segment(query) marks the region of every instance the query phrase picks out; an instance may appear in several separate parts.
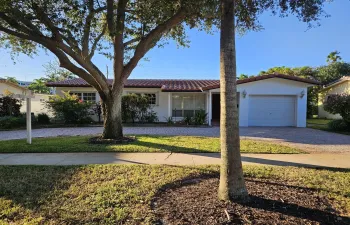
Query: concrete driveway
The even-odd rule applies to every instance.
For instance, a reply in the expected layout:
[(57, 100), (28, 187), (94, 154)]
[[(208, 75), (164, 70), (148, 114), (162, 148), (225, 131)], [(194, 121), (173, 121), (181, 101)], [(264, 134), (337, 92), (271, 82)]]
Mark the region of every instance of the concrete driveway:
[[(240, 128), (240, 138), (254, 139), (277, 142), (281, 144), (299, 148), (311, 152), (321, 153), (324, 152), (341, 153), (350, 152), (350, 136), (328, 132), (307, 128), (301, 128), (255, 127), (244, 127)], [(171, 127), (124, 127), (124, 134), (139, 134), (162, 135), (173, 135), (196, 136), (208, 136), (219, 137), (220, 133), (219, 127), (197, 128)], [(34, 129), (32, 133), (33, 137), (45, 137), (66, 136), (89, 135), (96, 135), (102, 133), (102, 127), (81, 127), (79, 128), (56, 128)], [(22, 139), (26, 138), (26, 130), (19, 130), (17, 131), (0, 131), (0, 140)], [(1, 148), (1, 141), (0, 143), (0, 150)]]

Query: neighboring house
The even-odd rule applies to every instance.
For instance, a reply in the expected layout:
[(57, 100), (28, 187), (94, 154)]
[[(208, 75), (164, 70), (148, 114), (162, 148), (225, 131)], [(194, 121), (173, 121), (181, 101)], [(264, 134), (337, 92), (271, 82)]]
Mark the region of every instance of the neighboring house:
[[(241, 127), (254, 126), (285, 126), (306, 127), (306, 110), (307, 88), (318, 84), (318, 82), (307, 79), (279, 74), (272, 74), (242, 79), (237, 81), (237, 90), (239, 113), (239, 123)], [(167, 117), (172, 117), (174, 121), (182, 120), (186, 115), (193, 116), (197, 110), (204, 109), (208, 114), (208, 121), (209, 125), (216, 124), (220, 119), (220, 84), (219, 80), (189, 80), (145, 79), (129, 79), (124, 86), (124, 94), (133, 93), (141, 93), (148, 94), (160, 121), (165, 122)], [(77, 95), (84, 100), (97, 102), (101, 99), (95, 89), (82, 79), (79, 78), (57, 82), (46, 83), (50, 87), (56, 87), (56, 93), (59, 94), (63, 91), (69, 91)], [(112, 84), (112, 80), (108, 81)]]
[(32, 92), (26, 88), (22, 87), (15, 83), (14, 83), (2, 78), (0, 78), (0, 95), (5, 95), (10, 93), (15, 94), (24, 95), (29, 94)]
[(320, 92), (318, 100), (318, 117), (320, 118), (337, 119), (341, 119), (341, 116), (338, 114), (331, 114), (325, 111), (323, 107), (323, 104), (327, 96), (334, 94), (350, 94), (350, 76), (345, 76), (343, 77), (324, 86), (324, 87)]
[[(10, 94), (19, 95), (31, 95), (32, 92), (28, 89), (19, 85), (6, 80), (7, 79), (1, 79), (0, 77), (0, 97), (6, 95)], [(47, 113), (49, 114), (48, 110), (45, 108), (44, 101), (48, 100), (48, 99), (50, 95), (42, 94), (35, 94), (33, 99), (32, 97), (31, 100), (31, 107), (32, 113), (36, 114), (41, 113)], [(21, 107), (20, 111), (22, 112), (26, 112), (26, 99), (22, 98), (21, 101), (22, 106)]]
[(27, 81), (18, 81), (18, 85), (26, 88), (33, 82)]

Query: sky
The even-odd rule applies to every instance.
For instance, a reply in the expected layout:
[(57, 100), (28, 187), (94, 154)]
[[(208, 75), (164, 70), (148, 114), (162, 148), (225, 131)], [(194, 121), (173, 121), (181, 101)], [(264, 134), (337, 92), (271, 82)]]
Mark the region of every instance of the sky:
[[(307, 30), (307, 25), (293, 16), (282, 18), (266, 13), (261, 15), (259, 19), (265, 30), (257, 32), (249, 32), (236, 38), (237, 58), (237, 74), (256, 75), (262, 70), (277, 66), (297, 67), (302, 66), (319, 66), (325, 64), (327, 55), (332, 51), (338, 50), (344, 61), (350, 61), (350, 23), (350, 0), (338, 0), (326, 5), (324, 9), (331, 17), (321, 19), (321, 26)], [(163, 48), (153, 48), (146, 56), (149, 61), (141, 61), (132, 73), (130, 78), (149, 79), (219, 79), (219, 33), (209, 34), (195, 30), (188, 30), (188, 35), (191, 43), (189, 48), (177, 48), (176, 44), (171, 42)], [(0, 48), (0, 77), (13, 76), (19, 80), (28, 81), (45, 76), (43, 64), (56, 60), (53, 55), (42, 52), (32, 58), (22, 55), (16, 58), (15, 64), (6, 50)], [(112, 63), (101, 56), (95, 56), (94, 61), (101, 71), (105, 72), (108, 64), (111, 77)]]

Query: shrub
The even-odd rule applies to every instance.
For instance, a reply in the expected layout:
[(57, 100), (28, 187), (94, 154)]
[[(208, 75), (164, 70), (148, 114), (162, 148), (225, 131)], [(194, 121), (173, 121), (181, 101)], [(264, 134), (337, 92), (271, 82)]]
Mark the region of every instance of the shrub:
[(90, 114), (91, 116), (91, 109), (92, 103), (87, 101), (79, 100), (78, 96), (72, 95), (68, 92), (63, 92), (63, 96), (56, 95), (52, 97), (46, 102), (46, 106), (53, 112), (54, 116), (58, 119), (63, 119), (65, 123), (69, 123), (80, 124), (87, 123), (87, 121), (91, 121)]
[(152, 106), (153, 105), (149, 104), (149, 100), (148, 96), (140, 94), (136, 94), (132, 94), (124, 95), (122, 98), (122, 120), (125, 122), (147, 122), (151, 123), (153, 122), (157, 122), (158, 120), (157, 113), (152, 110)]
[(183, 121), (186, 125), (191, 125), (193, 121), (192, 117), (188, 116), (186, 116)]
[(347, 123), (345, 120), (339, 119), (338, 120), (334, 120), (329, 122), (327, 125), (330, 130), (339, 131), (350, 131), (350, 123)]
[(7, 129), (15, 128), (24, 126), (26, 125), (26, 121), (25, 117), (18, 117), (10, 116), (6, 116), (4, 117), (0, 117), (0, 128)]
[(42, 124), (49, 124), (50, 122), (50, 117), (45, 113), (39, 113), (37, 116), (37, 123)]
[(333, 114), (339, 114), (341, 115), (343, 120), (347, 122), (349, 125), (350, 121), (350, 95), (348, 94), (337, 94), (333, 95), (329, 95), (326, 99), (324, 103), (324, 107), (325, 111), (326, 111)]
[(165, 117), (167, 125), (168, 124), (169, 125), (173, 125), (174, 123), (173, 118), (171, 117)]
[(9, 116), (16, 116), (14, 117), (20, 116), (20, 113), (21, 101), (15, 98), (13, 98), (10, 96), (7, 96), (0, 98), (0, 117)]
[(202, 109), (198, 111), (197, 110), (193, 119), (195, 125), (201, 125), (206, 124), (207, 120), (207, 112), (206, 114), (205, 110)]
[(146, 113), (143, 118), (143, 121), (150, 123), (158, 122), (159, 120), (156, 112), (152, 111), (150, 111)]

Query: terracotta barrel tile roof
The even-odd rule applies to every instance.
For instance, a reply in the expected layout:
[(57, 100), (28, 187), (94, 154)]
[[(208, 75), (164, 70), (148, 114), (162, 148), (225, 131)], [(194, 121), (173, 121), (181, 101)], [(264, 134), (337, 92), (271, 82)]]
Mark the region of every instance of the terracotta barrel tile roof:
[[(165, 79), (128, 79), (123, 87), (128, 88), (159, 88), (165, 92), (199, 92), (207, 90), (219, 88), (220, 86), (220, 80), (187, 80)], [(237, 84), (242, 84), (272, 78), (278, 78), (313, 84), (317, 85), (321, 83), (317, 81), (303, 78), (292, 76), (280, 74), (270, 74), (268, 75), (259, 76), (238, 80), (237, 79)], [(48, 82), (46, 85), (50, 87), (90, 87), (90, 85), (84, 80), (80, 78), (73, 79), (56, 82)], [(113, 80), (109, 79), (108, 81), (111, 86), (113, 81)]]

